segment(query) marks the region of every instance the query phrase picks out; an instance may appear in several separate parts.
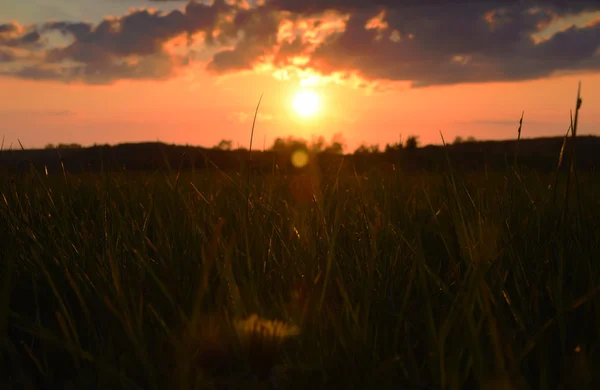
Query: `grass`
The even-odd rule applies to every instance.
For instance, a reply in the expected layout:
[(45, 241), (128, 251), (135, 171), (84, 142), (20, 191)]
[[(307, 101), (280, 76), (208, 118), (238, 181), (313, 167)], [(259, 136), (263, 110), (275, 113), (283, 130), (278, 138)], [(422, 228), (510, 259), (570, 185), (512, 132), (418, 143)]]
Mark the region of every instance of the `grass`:
[[(51, 385), (75, 388), (180, 389), (213, 388), (399, 388), (591, 388), (600, 383), (600, 224), (600, 183), (594, 173), (557, 170), (556, 175), (539, 175), (518, 165), (517, 154), (507, 172), (464, 174), (452, 170), (451, 160), (445, 173), (412, 176), (400, 173), (359, 175), (346, 171), (327, 176), (310, 167), (302, 174), (254, 176), (220, 172), (113, 173), (48, 176), (33, 169), (26, 175), (0, 178), (0, 234), (3, 284), (0, 293), (0, 320), (3, 388), (45, 388)], [(575, 168), (574, 152), (563, 151), (560, 159)]]

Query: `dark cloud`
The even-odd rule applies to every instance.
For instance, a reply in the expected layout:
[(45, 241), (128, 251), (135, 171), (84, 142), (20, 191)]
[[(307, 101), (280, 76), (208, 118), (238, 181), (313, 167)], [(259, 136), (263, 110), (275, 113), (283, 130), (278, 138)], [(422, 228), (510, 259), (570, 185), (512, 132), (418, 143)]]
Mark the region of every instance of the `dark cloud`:
[(17, 57), (14, 52), (6, 48), (0, 48), (0, 63), (6, 63), (13, 62), (17, 60)]
[[(53, 22), (26, 28), (14, 23), (0, 25), (0, 62), (20, 62), (8, 48), (28, 50), (39, 58), (1, 72), (18, 77), (94, 83), (109, 83), (119, 79), (159, 79), (171, 77), (191, 62), (185, 52), (169, 50), (167, 44), (177, 38), (186, 38), (189, 44), (200, 32), (206, 45), (215, 48), (216, 52), (206, 66), (209, 71), (220, 74), (252, 69), (260, 64), (297, 69), (324, 75), (356, 75), (364, 80), (381, 81), (409, 81), (415, 87), (444, 84), (535, 79), (563, 72), (600, 71), (600, 23), (568, 28), (542, 41), (533, 36), (560, 17), (600, 9), (598, 0), (498, 0), (494, 1), (404, 0), (266, 0), (258, 7), (255, 1), (237, 1), (215, 0), (211, 5), (190, 1), (182, 9), (166, 13), (140, 9), (120, 17), (108, 18), (96, 25), (80, 22)], [(54, 31), (61, 33), (71, 41), (63, 46), (49, 47), (44, 34)]]
[(31, 47), (41, 43), (41, 34), (35, 29), (31, 30), (13, 22), (14, 23), (2, 24), (0, 26), (0, 47)]
[(69, 35), (73, 37), (77, 40), (83, 39), (91, 33), (93, 28), (93, 25), (89, 23), (79, 22), (49, 22), (42, 26), (42, 31), (58, 31), (65, 35)]
[(237, 34), (243, 31), (243, 36), (237, 43), (233, 49), (228, 49), (217, 52), (208, 66), (209, 70), (219, 73), (235, 70), (241, 70), (252, 69), (252, 66), (262, 57), (273, 53), (278, 44), (277, 37), (281, 17), (277, 14), (265, 8), (248, 10), (242, 10), (237, 13), (232, 23), (233, 29), (233, 33)]
[(22, 26), (15, 22), (0, 25), (0, 73), (4, 73), (3, 66), (10, 64), (11, 66), (18, 65), (18, 61), (22, 59), (30, 56), (32, 52), (40, 48), (43, 43), (41, 34), (34, 28)]
[(19, 26), (15, 23), (7, 23), (5, 24), (0, 24), (0, 35), (3, 34), (15, 33), (16, 32), (19, 30)]
[(484, 8), (491, 9), (505, 7), (515, 7), (527, 8), (540, 7), (549, 8), (562, 13), (577, 13), (585, 11), (598, 9), (597, 1), (592, 0), (477, 0), (266, 0), (266, 3), (270, 8), (298, 13), (317, 13), (329, 10), (336, 10), (346, 12), (352, 12), (377, 9), (377, 8), (396, 9), (424, 9), (430, 7), (451, 7), (457, 9), (465, 9), (469, 7), (482, 5)]
[(214, 0), (213, 4), (209, 5), (193, 1), (187, 4), (185, 8), (186, 23), (184, 27), (185, 31), (191, 34), (201, 32), (205, 32), (205, 42), (210, 45), (215, 44), (215, 32), (219, 30), (217, 41), (222, 44), (228, 44), (228, 39), (235, 38), (237, 32), (235, 26), (230, 22), (226, 22), (225, 18), (234, 16), (238, 8), (229, 4), (224, 0)]
[(15, 71), (4, 72), (0, 72), (0, 75), (9, 75), (18, 77), (23, 79), (30, 80), (48, 80), (63, 81), (68, 82), (69, 78), (65, 71), (60, 69), (47, 68), (40, 66), (24, 66)]
[(316, 14), (331, 10), (350, 13), (359, 12), (366, 10), (371, 10), (383, 8), (391, 8), (395, 7), (399, 4), (406, 6), (411, 6), (427, 3), (427, 1), (421, 2), (417, 0), (326, 0), (266, 0), (266, 4), (269, 8), (278, 10), (291, 12), (295, 14), (306, 15)]
[(275, 66), (284, 66), (289, 65), (291, 59), (301, 56), (310, 48), (310, 45), (304, 41), (303, 41), (301, 37), (297, 37), (289, 42), (285, 41), (280, 44), (273, 62)]
[[(371, 80), (408, 81), (415, 87), (444, 84), (535, 79), (561, 72), (580, 70), (600, 70), (598, 52), (600, 41), (597, 26), (573, 27), (542, 42), (536, 42), (533, 36), (558, 18), (588, 11), (600, 10), (600, 1), (545, 1), (477, 1), (355, 0), (267, 0), (265, 7), (299, 15), (313, 15), (333, 10), (349, 17), (343, 32), (334, 34), (311, 50), (301, 37), (280, 43), (272, 52), (275, 66), (289, 65), (295, 56), (303, 55), (310, 59), (298, 67), (326, 75), (344, 73), (355, 74)], [(248, 68), (265, 54), (265, 50), (255, 50), (256, 56), (252, 57), (253, 49), (246, 44), (238, 57), (230, 50), (217, 54), (221, 71)], [(366, 28), (367, 23), (384, 11), (379, 28)]]
[(129, 79), (134, 80), (153, 79), (155, 80), (166, 79), (173, 74), (174, 69), (177, 65), (169, 55), (155, 55), (144, 57), (138, 61), (130, 62), (92, 62), (82, 65), (78, 64), (69, 66), (43, 65), (33, 65), (24, 66), (15, 71), (4, 72), (0, 71), (0, 75), (10, 75), (25, 79), (34, 80), (45, 80), (58, 81), (68, 83), (79, 81), (83, 81), (89, 84), (107, 84), (119, 79)]
[(178, 10), (166, 13), (143, 10), (135, 11), (118, 18), (108, 18), (96, 25), (86, 23), (50, 22), (43, 25), (37, 30), (15, 37), (15, 28), (3, 27), (11, 33), (11, 37), (0, 41), (0, 46), (14, 46), (23, 47), (40, 39), (41, 35), (56, 30), (73, 41), (65, 46), (48, 48), (44, 53), (44, 62), (34, 65), (30, 65), (8, 72), (17, 77), (32, 79), (45, 79), (67, 81), (82, 81), (93, 84), (108, 83), (121, 79), (159, 79), (171, 77), (180, 68), (188, 64), (189, 60), (185, 55), (169, 53), (165, 48), (165, 44), (175, 38), (182, 36), (190, 37), (197, 33), (205, 33), (205, 43), (212, 45), (216, 43), (213, 36), (217, 30), (224, 38), (228, 30), (228, 26), (223, 26), (223, 18), (236, 10), (223, 0), (217, 0), (211, 6), (196, 2), (187, 4), (183, 12)]
[[(554, 35), (546, 41), (537, 44), (531, 36), (557, 17), (557, 12), (565, 13), (585, 9), (600, 8), (600, 4), (580, 2), (579, 7), (560, 7), (563, 3), (558, 2), (554, 8), (527, 8), (520, 6), (490, 8), (488, 3), (459, 7), (454, 4), (424, 7), (388, 8), (382, 21), (388, 26), (383, 30), (366, 29), (365, 24), (377, 11), (352, 13), (344, 32), (333, 37), (322, 44), (315, 50), (307, 66), (328, 74), (342, 70), (355, 71), (367, 79), (380, 79), (398, 81), (410, 81), (414, 87), (444, 84), (533, 79), (547, 76), (559, 71), (582, 70), (600, 70), (597, 51), (600, 47), (599, 25), (580, 28), (573, 27), (566, 31)], [(393, 32), (397, 36), (396, 40), (389, 39)]]
[(169, 40), (181, 34), (185, 20), (184, 15), (179, 11), (174, 11), (166, 15), (157, 14), (146, 11), (140, 11), (128, 15), (120, 19), (105, 20), (93, 29), (86, 32), (82, 27), (76, 29), (72, 27), (59, 30), (74, 35), (75, 41), (67, 47), (53, 50), (51, 57), (54, 61), (68, 59), (86, 63), (109, 61), (111, 57), (120, 58), (135, 55), (145, 56), (162, 52), (163, 45)]

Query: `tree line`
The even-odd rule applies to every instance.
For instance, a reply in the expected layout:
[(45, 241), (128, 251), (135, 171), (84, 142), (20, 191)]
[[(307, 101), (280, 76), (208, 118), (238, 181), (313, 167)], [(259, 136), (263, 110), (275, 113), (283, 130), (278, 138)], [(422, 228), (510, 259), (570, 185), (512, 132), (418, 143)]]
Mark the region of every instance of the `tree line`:
[[(324, 153), (333, 154), (344, 154), (346, 147), (343, 137), (339, 132), (332, 137), (331, 142), (327, 142), (323, 136), (315, 137), (310, 142), (304, 139), (296, 138), (291, 136), (284, 138), (280, 137), (276, 138), (271, 146), (265, 150), (284, 154), (288, 154), (297, 150), (304, 150), (309, 153), (314, 154)], [(387, 143), (382, 151), (387, 154), (399, 151), (404, 149), (409, 150), (413, 150), (420, 147), (419, 136), (411, 135), (403, 141), (401, 137), (399, 141), (394, 143)], [(352, 153), (358, 155), (381, 153), (380, 144), (375, 144), (369, 145), (362, 143)], [(217, 145), (213, 146), (214, 150), (230, 151), (233, 150), (233, 140), (222, 139)], [(452, 144), (456, 145), (464, 143), (472, 143), (478, 141), (474, 137), (470, 136), (465, 139), (461, 136), (457, 136)], [(245, 150), (243, 147), (236, 150)]]

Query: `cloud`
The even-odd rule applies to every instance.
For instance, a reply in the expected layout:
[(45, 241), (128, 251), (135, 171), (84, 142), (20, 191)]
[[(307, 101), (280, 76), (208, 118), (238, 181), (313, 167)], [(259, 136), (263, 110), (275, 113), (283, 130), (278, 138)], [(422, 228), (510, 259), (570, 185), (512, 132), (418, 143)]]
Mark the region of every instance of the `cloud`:
[(12, 36), (18, 35), (21, 29), (21, 27), (15, 22), (11, 22), (4, 24), (0, 24), (0, 39), (5, 38)]
[(71, 116), (75, 115), (75, 112), (68, 110), (26, 110), (0, 110), (0, 117), (20, 117), (24, 116), (31, 117), (64, 117)]
[(120, 18), (106, 19), (94, 27), (84, 24), (49, 23), (44, 26), (45, 31), (56, 30), (74, 39), (72, 43), (64, 47), (48, 49), (46, 63), (65, 64), (63, 68), (67, 79), (78, 79), (90, 83), (108, 83), (120, 79), (158, 79), (171, 77), (179, 65), (184, 65), (186, 61), (185, 57), (167, 53), (164, 45), (170, 40), (185, 32), (189, 22), (183, 13), (179, 11), (163, 14), (146, 10), (137, 11)]
[[(242, 124), (247, 122), (248, 120), (252, 120), (254, 116), (254, 113), (240, 112), (235, 112), (228, 115), (228, 120)], [(275, 119), (273, 115), (259, 112), (256, 116), (257, 121), (266, 122), (271, 121)]]
[[(217, 0), (211, 6), (200, 3), (188, 3), (183, 11), (176, 10), (168, 13), (164, 13), (146, 9), (133, 11), (126, 15), (114, 18), (107, 18), (97, 25), (79, 22), (48, 22), (36, 27), (33, 31), (26, 32), (18, 25), (0, 25), (0, 48), (12, 47), (25, 48), (40, 40), (44, 34), (58, 32), (71, 41), (66, 45), (54, 47), (45, 47), (37, 51), (43, 59), (33, 63), (25, 61), (20, 67), (7, 70), (0, 69), (0, 74), (31, 79), (47, 79), (67, 82), (80, 81), (91, 84), (106, 84), (122, 79), (162, 79), (174, 76), (178, 70), (188, 65), (190, 61), (188, 53), (176, 53), (177, 48), (169, 48), (169, 43), (181, 37), (186, 38), (188, 47), (196, 34), (203, 33), (205, 43), (209, 45), (224, 44), (228, 36), (232, 36), (223, 20), (236, 9), (222, 0)], [(218, 32), (218, 41), (214, 36)]]
[[(458, 121), (454, 122), (455, 124), (470, 125), (478, 125), (501, 126), (513, 126), (518, 127), (519, 123), (519, 119), (513, 120), (506, 120), (484, 119), (468, 121)], [(548, 121), (542, 121), (528, 120), (524, 119), (524, 125), (549, 125), (556, 124), (556, 122)]]
[(231, 113), (228, 115), (228, 119), (231, 121), (239, 123), (244, 123), (248, 120), (249, 116), (250, 115), (245, 112), (233, 112), (235, 113)]
[[(465, 1), (461, 2), (402, 0), (280, 0), (245, 1), (216, 0), (209, 4), (190, 2), (180, 9), (166, 13), (147, 9), (135, 10), (123, 16), (108, 18), (97, 24), (59, 21), (24, 27), (14, 23), (0, 25), (0, 74), (23, 78), (106, 84), (122, 79), (164, 79), (176, 76), (181, 69), (192, 66), (193, 46), (199, 42), (215, 51), (205, 66), (210, 73), (221, 74), (260, 69), (281, 77), (324, 78), (365, 87), (371, 83), (408, 82), (414, 87), (481, 82), (531, 80), (566, 72), (595, 72), (600, 70), (600, 22), (568, 27), (542, 39), (534, 38), (547, 27), (567, 17), (600, 10), (598, 1), (530, 0), (526, 6), (516, 0)], [(55, 32), (62, 34), (69, 43), (51, 44), (48, 37)], [(166, 0), (150, 1), (157, 4)], [(23, 51), (17, 57), (15, 50)]]
[(26, 28), (14, 22), (5, 24), (0, 24), (0, 47), (32, 47), (40, 43), (41, 39), (41, 35), (36, 29)]
[(73, 36), (77, 40), (83, 40), (88, 34), (92, 33), (93, 25), (89, 23), (81, 22), (47, 22), (42, 27), (42, 31), (47, 32), (55, 30), (60, 32), (64, 35), (69, 35)]
[[(597, 50), (600, 46), (600, 30), (598, 25), (581, 28), (573, 27), (537, 44), (533, 41), (532, 35), (557, 18), (556, 10), (541, 8), (537, 10), (519, 7), (490, 9), (488, 3), (466, 6), (449, 6), (401, 8), (391, 8), (385, 11), (384, 21), (386, 26), (383, 30), (365, 28), (366, 23), (376, 16), (375, 12), (356, 12), (352, 14), (343, 33), (339, 33), (316, 48), (307, 67), (312, 67), (326, 74), (342, 70), (358, 72), (363, 78), (411, 82), (413, 87), (474, 82), (507, 81), (534, 79), (548, 76), (559, 71), (577, 70), (599, 70)], [(393, 33), (397, 39), (391, 39)]]
[(385, 8), (390, 9), (423, 9), (449, 6), (455, 9), (466, 9), (481, 5), (488, 9), (496, 8), (513, 7), (523, 8), (527, 6), (531, 8), (536, 7), (550, 8), (561, 13), (576, 13), (598, 9), (597, 1), (593, 0), (531, 0), (524, 4), (522, 0), (465, 0), (456, 2), (445, 0), (265, 0), (271, 8), (306, 14), (322, 12), (326, 10), (336, 10), (346, 12), (352, 12)]
[(8, 48), (0, 48), (0, 63), (8, 63), (16, 61), (17, 57), (17, 56), (14, 51), (13, 51)]
[(280, 15), (266, 8), (257, 8), (259, 9), (239, 10), (232, 22), (233, 30), (236, 34), (243, 31), (243, 35), (236, 44), (234, 48), (222, 50), (216, 53), (208, 65), (208, 70), (218, 73), (241, 70), (246, 70), (251, 69), (265, 56), (273, 53), (279, 43), (277, 37), (282, 19)]

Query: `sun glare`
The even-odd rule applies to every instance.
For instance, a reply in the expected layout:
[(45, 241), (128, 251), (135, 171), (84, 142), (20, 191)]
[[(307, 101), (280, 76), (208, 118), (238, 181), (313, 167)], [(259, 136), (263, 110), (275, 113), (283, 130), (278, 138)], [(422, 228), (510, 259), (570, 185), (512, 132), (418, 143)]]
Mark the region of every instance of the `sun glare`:
[(303, 90), (297, 93), (293, 101), (293, 106), (295, 110), (300, 116), (305, 117), (309, 117), (315, 115), (319, 111), (320, 105), (320, 100), (319, 95), (315, 92), (311, 90)]

